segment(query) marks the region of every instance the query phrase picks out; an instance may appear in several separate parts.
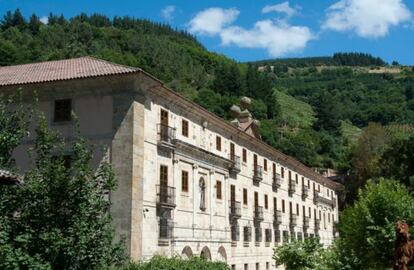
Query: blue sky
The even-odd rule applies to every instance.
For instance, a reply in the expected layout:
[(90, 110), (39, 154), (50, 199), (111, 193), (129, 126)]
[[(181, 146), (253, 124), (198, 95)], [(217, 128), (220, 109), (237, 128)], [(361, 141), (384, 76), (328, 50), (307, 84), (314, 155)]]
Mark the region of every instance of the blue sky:
[(46, 16), (51, 12), (71, 17), (81, 12), (105, 14), (109, 17), (127, 15), (162, 22), (166, 22), (179, 29), (185, 29), (193, 33), (209, 50), (224, 54), (239, 61), (247, 61), (274, 58), (330, 55), (335, 52), (366, 52), (381, 57), (387, 61), (396, 60), (403, 64), (414, 65), (414, 54), (412, 49), (414, 42), (414, 0), (300, 0), (285, 1), (249, 0), (195, 1), (181, 0), (177, 1), (111, 0), (74, 0), (70, 1), (32, 0), (0, 0), (0, 14), (19, 8), (26, 17), (35, 12), (40, 17)]

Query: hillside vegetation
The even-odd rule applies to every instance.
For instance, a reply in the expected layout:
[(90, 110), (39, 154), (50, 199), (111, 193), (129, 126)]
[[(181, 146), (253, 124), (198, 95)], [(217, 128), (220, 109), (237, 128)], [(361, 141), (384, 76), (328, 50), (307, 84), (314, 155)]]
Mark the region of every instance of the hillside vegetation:
[(178, 31), (166, 25), (129, 17), (116, 17), (112, 19), (98, 14), (81, 14), (69, 19), (50, 13), (47, 24), (43, 24), (36, 15), (26, 18), (17, 10), (5, 14), (0, 24), (0, 65), (9, 65), (68, 58), (90, 55), (125, 65), (138, 66), (158, 77), (172, 88), (223, 118), (230, 119), (228, 112), (231, 105), (239, 102), (240, 97), (245, 95), (253, 98), (252, 111), (255, 118), (261, 120), (261, 131), (265, 141), (310, 166), (338, 168), (347, 171), (350, 167), (350, 154), (357, 140), (360, 129), (366, 127), (371, 121), (387, 125), (406, 125), (414, 123), (414, 74), (412, 68), (393, 65), (401, 71), (395, 74), (381, 71), (390, 67), (379, 58), (367, 54), (353, 53), (338, 53), (330, 57), (269, 60), (253, 63), (238, 63), (222, 55), (207, 51), (193, 36), (184, 31)]

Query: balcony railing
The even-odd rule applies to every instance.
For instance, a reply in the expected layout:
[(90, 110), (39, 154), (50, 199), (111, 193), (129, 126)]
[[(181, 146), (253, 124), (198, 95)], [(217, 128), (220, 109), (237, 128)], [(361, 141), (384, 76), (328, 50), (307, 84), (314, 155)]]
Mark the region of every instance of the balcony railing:
[(231, 161), (230, 166), (229, 168), (231, 172), (238, 173), (241, 171), (241, 166), (240, 157), (230, 153), (229, 158)]
[(291, 179), (289, 182), (289, 187), (288, 191), (290, 195), (296, 192), (296, 183), (295, 181)]
[(175, 147), (174, 146), (175, 141), (176, 137), (176, 129), (172, 127), (165, 125), (161, 124), (157, 124), (157, 136), (158, 144), (164, 146), (171, 148)]
[(277, 191), (278, 187), (279, 189), (282, 183), (281, 175), (276, 173), (273, 176), (273, 181), (272, 185), (273, 191)]
[(260, 222), (264, 220), (264, 218), (263, 207), (261, 206), (255, 206), (254, 214), (254, 218), (256, 222)]
[(278, 225), (282, 223), (282, 212), (279, 210), (275, 210), (274, 213), (274, 224), (277, 225)]
[(306, 199), (309, 195), (309, 188), (307, 186), (303, 186), (302, 189), (302, 199)]
[(308, 229), (310, 226), (310, 218), (308, 217), (304, 217), (303, 220), (303, 227), (304, 229)]
[(237, 201), (230, 200), (229, 202), (230, 206), (230, 217), (235, 219), (239, 219), (241, 216), (241, 203)]
[(314, 195), (314, 202), (315, 204), (318, 203), (324, 204), (333, 207), (331, 208), (335, 208), (336, 207), (336, 203), (335, 199), (332, 199), (326, 198), (319, 194), (319, 192), (315, 192)]
[(173, 187), (161, 185), (157, 185), (156, 190), (157, 188), (157, 204), (162, 207), (169, 208), (175, 208), (176, 204), (175, 203), (175, 188)]
[(290, 217), (290, 227), (296, 227), (297, 225), (297, 215), (293, 214), (291, 214)]
[(253, 179), (255, 182), (259, 182), (262, 181), (263, 177), (263, 170), (262, 166), (258, 165), (254, 165), (253, 174)]

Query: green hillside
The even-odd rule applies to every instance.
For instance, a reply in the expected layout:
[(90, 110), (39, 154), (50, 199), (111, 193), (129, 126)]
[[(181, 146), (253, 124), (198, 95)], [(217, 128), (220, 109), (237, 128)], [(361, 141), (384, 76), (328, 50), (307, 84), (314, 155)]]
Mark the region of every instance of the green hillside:
[(10, 65), (91, 55), (122, 64), (140, 67), (161, 79), (169, 86), (223, 118), (230, 119), (228, 112), (231, 105), (238, 102), (241, 96), (251, 96), (254, 116), (262, 122), (261, 131), (265, 141), (311, 166), (340, 168), (349, 166), (349, 144), (355, 142), (355, 133), (370, 122), (378, 122), (384, 124), (414, 124), (414, 74), (411, 67), (396, 67), (392, 69), (381, 59), (360, 53), (340, 53), (328, 57), (270, 60), (253, 63), (238, 63), (224, 56), (207, 51), (192, 35), (184, 31), (178, 31), (166, 25), (129, 17), (108, 18), (98, 14), (81, 14), (70, 19), (50, 14), (47, 24), (42, 24), (36, 14), (26, 19), (17, 11), (6, 13), (0, 23), (0, 65)]

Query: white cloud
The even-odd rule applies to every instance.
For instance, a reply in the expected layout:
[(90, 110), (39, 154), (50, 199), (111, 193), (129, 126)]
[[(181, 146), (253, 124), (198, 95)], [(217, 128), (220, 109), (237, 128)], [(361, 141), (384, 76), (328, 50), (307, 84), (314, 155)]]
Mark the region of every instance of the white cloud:
[(267, 5), (262, 9), (262, 13), (267, 13), (274, 12), (283, 13), (287, 15), (287, 17), (291, 17), (296, 14), (297, 14), (298, 10), (298, 8), (291, 8), (288, 1), (282, 3), (274, 5)]
[(323, 23), (322, 28), (341, 32), (350, 31), (354, 31), (358, 36), (366, 38), (379, 38), (387, 35), (390, 27), (399, 25), (412, 19), (412, 14), (402, 0), (342, 0), (337, 2), (328, 8), (325, 22)]
[(209, 8), (196, 14), (194, 18), (189, 22), (189, 30), (191, 33), (207, 35), (214, 35), (218, 34), (222, 31), (224, 27), (230, 24), (238, 17), (239, 13), (237, 9), (233, 8), (229, 9), (215, 8)]
[(173, 15), (176, 10), (176, 7), (173, 5), (167, 5), (169, 6), (165, 6), (161, 11), (161, 15), (164, 19), (169, 21), (173, 19), (174, 17)]
[(40, 21), (44, 24), (48, 24), (48, 17), (46, 16), (44, 16), (40, 18)]
[(248, 30), (237, 26), (233, 26), (223, 30), (220, 35), (222, 40), (222, 45), (229, 45), (233, 44), (242, 48), (259, 48), (266, 49), (271, 57), (279, 57), (291, 53), (303, 50), (306, 46), (308, 42), (314, 38), (313, 34), (308, 27), (300, 26), (293, 26), (281, 21), (262, 20), (257, 22), (252, 29)]

